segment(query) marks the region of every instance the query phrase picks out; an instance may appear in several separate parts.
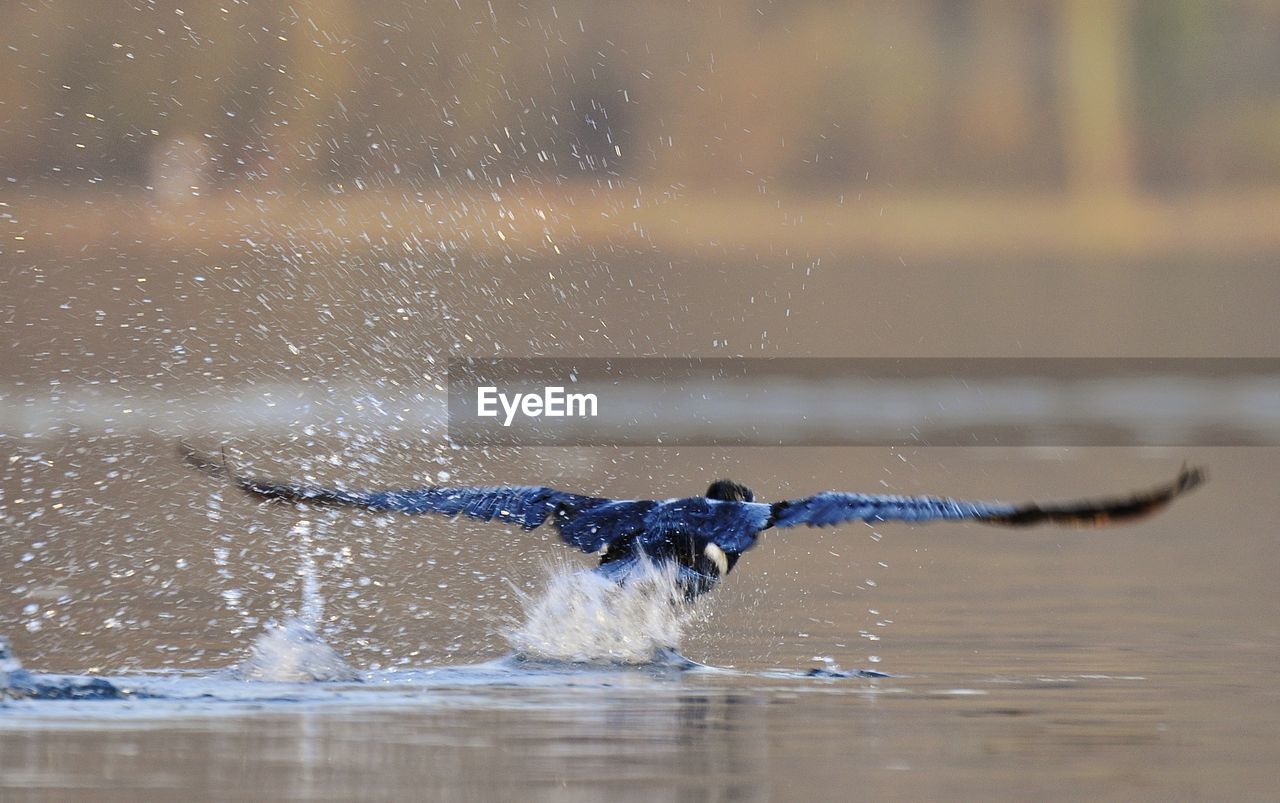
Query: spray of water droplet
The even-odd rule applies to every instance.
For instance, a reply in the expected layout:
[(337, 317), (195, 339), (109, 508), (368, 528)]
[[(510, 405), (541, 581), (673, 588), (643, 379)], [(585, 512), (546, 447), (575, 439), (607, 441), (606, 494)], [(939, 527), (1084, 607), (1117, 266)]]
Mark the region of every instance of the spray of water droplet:
[(324, 606), (312, 550), (311, 521), (301, 520), (291, 529), (290, 536), (299, 543), (301, 552), (302, 602), (298, 615), (287, 618), (281, 625), (271, 624), (252, 644), (249, 656), (232, 670), (235, 677), (246, 680), (281, 681), (334, 681), (358, 679), (358, 673), (339, 656), (319, 635)]
[(3, 690), (9, 688), (11, 675), (22, 671), (22, 664), (12, 652), (7, 637), (0, 635), (0, 698), (3, 698)]
[(534, 596), (517, 589), (523, 610), (523, 621), (507, 629), (503, 634), (518, 654), (529, 659), (585, 663), (645, 664), (656, 661), (660, 656), (678, 647), (682, 633), (694, 614), (694, 607), (685, 601), (673, 564), (639, 560), (622, 578), (609, 578), (589, 570), (561, 565), (548, 566), (549, 579), (544, 589)]

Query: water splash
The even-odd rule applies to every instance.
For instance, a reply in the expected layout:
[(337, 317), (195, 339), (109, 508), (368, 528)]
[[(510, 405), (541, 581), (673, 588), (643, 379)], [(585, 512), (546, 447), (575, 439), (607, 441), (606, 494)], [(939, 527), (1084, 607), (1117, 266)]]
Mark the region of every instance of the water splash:
[(7, 637), (0, 635), (0, 692), (11, 687), (11, 676), (23, 671), (21, 663), (12, 652)]
[(582, 663), (649, 664), (675, 652), (684, 629), (693, 616), (694, 608), (686, 600), (677, 580), (676, 565), (666, 562), (660, 564), (641, 558), (623, 576), (605, 577), (596, 572), (559, 565), (549, 566), (549, 580), (544, 590), (535, 596), (518, 590), (525, 621), (504, 631), (504, 636), (519, 655), (526, 659)]
[(298, 615), (287, 618), (283, 624), (272, 624), (256, 638), (246, 659), (232, 669), (233, 676), (243, 680), (282, 681), (350, 681), (359, 679), (359, 673), (342, 659), (336, 651), (325, 642), (319, 633), (324, 604), (312, 551), (311, 521), (301, 520), (291, 529), (290, 536), (299, 541), (301, 553), (302, 603)]

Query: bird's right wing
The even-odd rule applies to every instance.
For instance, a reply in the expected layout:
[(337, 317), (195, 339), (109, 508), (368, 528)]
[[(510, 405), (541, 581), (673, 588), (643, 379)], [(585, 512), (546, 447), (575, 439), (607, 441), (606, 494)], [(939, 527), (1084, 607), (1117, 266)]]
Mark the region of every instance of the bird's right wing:
[(575, 494), (543, 486), (461, 487), (437, 486), (380, 490), (355, 490), (279, 482), (243, 476), (231, 470), (226, 462), (197, 451), (184, 442), (180, 444), (180, 453), (187, 462), (206, 473), (232, 482), (245, 491), (258, 497), (321, 506), (352, 506), (378, 512), (398, 512), (410, 514), (436, 513), (448, 516), (464, 516), (483, 521), (495, 520), (532, 530), (550, 519), (566, 542), (586, 552), (595, 552), (614, 541), (639, 532), (643, 527), (643, 514), (655, 503), (642, 501), (621, 501)]

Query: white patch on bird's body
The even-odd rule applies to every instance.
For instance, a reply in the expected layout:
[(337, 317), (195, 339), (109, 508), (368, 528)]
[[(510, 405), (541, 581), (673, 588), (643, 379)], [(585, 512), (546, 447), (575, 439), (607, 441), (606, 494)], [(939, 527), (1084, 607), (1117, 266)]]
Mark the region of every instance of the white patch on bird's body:
[(719, 546), (713, 542), (708, 542), (704, 548), (703, 553), (717, 568), (721, 577), (728, 573), (729, 567), (727, 556), (725, 552)]

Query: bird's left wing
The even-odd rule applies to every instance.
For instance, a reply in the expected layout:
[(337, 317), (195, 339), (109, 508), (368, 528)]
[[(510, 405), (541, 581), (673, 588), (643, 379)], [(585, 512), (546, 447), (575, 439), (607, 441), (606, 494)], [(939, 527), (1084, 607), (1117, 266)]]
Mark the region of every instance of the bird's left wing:
[(1009, 504), (994, 502), (967, 501), (933, 496), (896, 496), (833, 492), (822, 493), (806, 498), (780, 502), (773, 505), (770, 526), (778, 527), (809, 526), (829, 526), (851, 521), (900, 521), (917, 523), (942, 520), (971, 520), (994, 525), (1021, 526), (1048, 523), (1082, 526), (1096, 526), (1146, 516), (1162, 508), (1175, 498), (1201, 484), (1206, 476), (1202, 469), (1184, 468), (1176, 481), (1124, 497), (1080, 500), (1053, 504)]
[(278, 482), (243, 476), (231, 470), (225, 463), (182, 443), (179, 452), (187, 462), (208, 474), (231, 481), (244, 490), (259, 497), (315, 505), (353, 506), (377, 512), (436, 513), (448, 516), (463, 516), (484, 521), (495, 520), (532, 530), (550, 519), (566, 542), (584, 551), (592, 552), (642, 526), (643, 513), (654, 503), (611, 500), (570, 493), (543, 486), (464, 487), (430, 486), (414, 488), (365, 491)]

